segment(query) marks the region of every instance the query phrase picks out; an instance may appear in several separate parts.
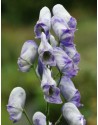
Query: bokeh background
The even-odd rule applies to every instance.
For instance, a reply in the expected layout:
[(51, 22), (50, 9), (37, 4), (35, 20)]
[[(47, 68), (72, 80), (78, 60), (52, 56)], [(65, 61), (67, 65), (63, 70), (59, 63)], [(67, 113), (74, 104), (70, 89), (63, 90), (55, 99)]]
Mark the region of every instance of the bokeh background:
[[(81, 94), (81, 101), (84, 105), (84, 107), (80, 109), (81, 113), (84, 114), (85, 117), (87, 121), (87, 125), (96, 125), (96, 89), (97, 91), (96, 84), (96, 49), (96, 33), (97, 29), (96, 18), (96, 0), (27, 0), (29, 1), (23, 0), (3, 0), (1, 1), (2, 9), (2, 22), (1, 20), (2, 26), (2, 36), (1, 41), (2, 41), (1, 45), (2, 45), (1, 51), (2, 57), (2, 91), (1, 89), (2, 95), (2, 105), (1, 109), (2, 113), (2, 125), (13, 125), (12, 121), (9, 120), (9, 115), (7, 111), (6, 110), (6, 103), (7, 105), (9, 95), (11, 91), (14, 87), (19, 86), (23, 87), (26, 91), (27, 95), (26, 103), (25, 107), (31, 119), (35, 111), (41, 111), (45, 114), (45, 108), (46, 104), (43, 98), (43, 94), (40, 87), (40, 84), (33, 71), (33, 70), (27, 73), (22, 73), (17, 70), (18, 68), (17, 63), (17, 59), (20, 54), (21, 48), (24, 42), (29, 39), (34, 39), (34, 32), (33, 30), (37, 20), (38, 20), (39, 14), (40, 9), (44, 6), (45, 6), (49, 7), (52, 11), (52, 7), (56, 4), (59, 3), (64, 5), (64, 6), (70, 13), (73, 16), (77, 19), (78, 24), (77, 26), (78, 30), (75, 34), (75, 44), (77, 45), (77, 49), (78, 51), (81, 55), (81, 59), (79, 67), (80, 67), (80, 70), (78, 74), (73, 80), (75, 85), (79, 90)], [(59, 117), (61, 109), (61, 105), (52, 105), (51, 103), (50, 108), (50, 119), (53, 123)], [(18, 125), (26, 125), (29, 123), (28, 122), (23, 115), (22, 119), (17, 123), (15, 124)], [(64, 119), (62, 119), (62, 123), (59, 125), (67, 125)]]

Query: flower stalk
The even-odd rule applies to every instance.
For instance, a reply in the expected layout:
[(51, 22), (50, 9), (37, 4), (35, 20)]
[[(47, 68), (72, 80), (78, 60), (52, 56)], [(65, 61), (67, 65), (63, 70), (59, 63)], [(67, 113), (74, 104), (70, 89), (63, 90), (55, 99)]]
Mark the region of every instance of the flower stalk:
[(56, 120), (55, 125), (58, 125), (60, 122), (62, 118), (62, 114), (61, 114), (57, 121)]
[(46, 124), (49, 125), (49, 103), (47, 101), (46, 106)]
[(23, 109), (23, 112), (30, 125), (32, 125), (32, 123), (29, 118), (28, 114), (27, 114), (25, 109)]

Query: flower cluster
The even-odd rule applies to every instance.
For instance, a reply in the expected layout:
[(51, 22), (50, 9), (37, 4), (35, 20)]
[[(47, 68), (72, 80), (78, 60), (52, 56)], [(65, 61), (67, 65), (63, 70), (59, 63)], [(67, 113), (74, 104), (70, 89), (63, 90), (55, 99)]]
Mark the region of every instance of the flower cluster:
[[(80, 59), (80, 54), (77, 52), (76, 47), (74, 43), (74, 34), (76, 30), (76, 27), (77, 23), (76, 19), (72, 17), (62, 5), (58, 4), (54, 6), (52, 10), (53, 16), (51, 16), (51, 13), (48, 7), (43, 7), (40, 11), (39, 18), (34, 28), (34, 31), (36, 36), (35, 38), (40, 40), (41, 41), (39, 45), (37, 45), (35, 41), (31, 40), (26, 41), (23, 46), (21, 52), (19, 59), (18, 57), (18, 62), (19, 70), (23, 72), (27, 72), (33, 67), (34, 69), (34, 63), (36, 56), (38, 60), (38, 63), (36, 67), (36, 73), (40, 80), (41, 84), (41, 89), (42, 89), (45, 101), (48, 103), (58, 104), (65, 103), (62, 108), (62, 114), (65, 119), (68, 123), (70, 125), (84, 125), (87, 123), (86, 122), (83, 115), (79, 112), (78, 108), (84, 105), (80, 103), (81, 96), (79, 91), (75, 87), (71, 79), (72, 77), (76, 76), (79, 70), (78, 66)], [(10, 117), (14, 122), (18, 121), (21, 117), (25, 100), (25, 93), (23, 89), (19, 87), (16, 87), (11, 93), (7, 107), (7, 109), (10, 115)], [(34, 125), (52, 125), (52, 123), (51, 122), (47, 122), (47, 116), (40, 112), (36, 112), (33, 116), (32, 120)], [(57, 81), (53, 75), (53, 67), (56, 67), (60, 77), (59, 77)], [(58, 39), (57, 41), (51, 32), (51, 30), (53, 30)], [(63, 102), (61, 96), (62, 94), (63, 98), (67, 101), (67, 103)]]

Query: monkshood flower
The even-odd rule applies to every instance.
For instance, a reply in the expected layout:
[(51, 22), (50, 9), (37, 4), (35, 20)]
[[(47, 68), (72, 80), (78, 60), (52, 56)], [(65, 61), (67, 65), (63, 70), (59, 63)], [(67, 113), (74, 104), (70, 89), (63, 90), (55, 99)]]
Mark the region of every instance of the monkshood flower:
[(74, 44), (74, 46), (67, 47), (62, 44), (61, 45), (60, 44), (61, 48), (65, 49), (64, 50), (72, 60), (73, 60), (74, 64), (78, 65), (80, 61), (80, 55), (77, 51)]
[(53, 10), (53, 15), (56, 16), (60, 17), (62, 19), (67, 23), (70, 28), (76, 28), (77, 23), (76, 19), (72, 17), (64, 7), (60, 4), (56, 4), (53, 8), (52, 12)]
[(54, 54), (57, 66), (60, 71), (66, 76), (70, 77), (74, 77), (78, 72), (77, 67), (75, 67), (72, 59), (66, 54), (64, 50), (63, 50), (59, 47), (54, 47)]
[(25, 72), (29, 71), (34, 61), (37, 54), (38, 48), (37, 44), (32, 40), (27, 40), (29, 41), (26, 41), (23, 45), (20, 56), (18, 59), (18, 63), (17, 61), (19, 68), (19, 70), (23, 72)]
[(63, 96), (68, 102), (72, 102), (73, 103), (78, 107), (82, 106), (84, 105), (80, 104), (80, 100), (81, 98), (80, 93), (75, 87), (73, 83), (70, 78), (69, 78), (65, 76), (64, 75), (61, 79), (59, 87), (60, 89), (60, 91)]
[(47, 102), (51, 103), (60, 104), (62, 103), (62, 101), (60, 97), (60, 90), (57, 86), (56, 88), (56, 83), (54, 79), (53, 79), (51, 75), (51, 71), (46, 67), (45, 66), (43, 73), (41, 84), (42, 89), (44, 94), (44, 98)]
[(63, 116), (68, 123), (70, 125), (86, 125), (86, 120), (85, 120), (83, 115), (79, 112), (78, 108), (72, 103), (68, 102), (69, 103), (65, 103), (63, 106), (62, 111)]
[(51, 14), (49, 8), (45, 7), (44, 7), (40, 10), (39, 19), (37, 22), (37, 23), (34, 28), (34, 31), (36, 35), (36, 38), (41, 38), (41, 33), (44, 32), (45, 33), (47, 38), (49, 38), (49, 31), (51, 27)]
[(56, 64), (56, 63), (53, 53), (53, 47), (49, 44), (47, 38), (46, 40), (46, 35), (42, 32), (41, 38), (41, 42), (39, 46), (38, 51), (39, 57), (42, 63), (45, 65), (55, 66)]
[(50, 43), (52, 47), (56, 47), (58, 43), (55, 39), (53, 35), (50, 35), (50, 40), (49, 38), (50, 42)]
[(11, 121), (12, 119), (14, 123), (20, 120), (22, 116), (23, 108), (25, 103), (26, 95), (26, 94), (23, 88), (19, 87), (14, 88), (11, 92), (11, 94), (10, 94), (8, 103), (7, 107), (7, 110), (9, 113)]
[[(36, 112), (33, 116), (32, 121), (33, 119), (33, 124), (36, 125), (46, 125), (46, 117), (43, 113), (39, 112)], [(51, 125), (53, 124), (49, 122), (49, 125)]]
[(73, 29), (69, 28), (68, 24), (65, 22), (63, 22), (65, 21), (60, 18), (56, 16), (53, 16), (51, 21), (52, 25), (52, 27), (56, 35), (59, 39), (59, 42), (62, 43), (67, 46), (73, 46), (73, 42), (75, 29)]

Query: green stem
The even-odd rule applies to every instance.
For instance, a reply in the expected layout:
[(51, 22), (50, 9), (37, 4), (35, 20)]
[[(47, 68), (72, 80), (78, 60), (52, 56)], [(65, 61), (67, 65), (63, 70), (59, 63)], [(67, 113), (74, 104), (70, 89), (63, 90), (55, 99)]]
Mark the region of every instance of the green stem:
[(62, 116), (62, 114), (61, 114), (57, 121), (56, 120), (55, 125), (59, 124), (61, 120)]
[(49, 103), (47, 101), (46, 108), (46, 122), (47, 124), (45, 125), (49, 125)]
[(59, 87), (60, 82), (62, 77), (62, 73), (60, 72), (59, 71), (60, 75), (60, 78), (57, 86)]
[(24, 108), (23, 111), (23, 112), (28, 121), (30, 125), (32, 125), (32, 123), (29, 118)]

